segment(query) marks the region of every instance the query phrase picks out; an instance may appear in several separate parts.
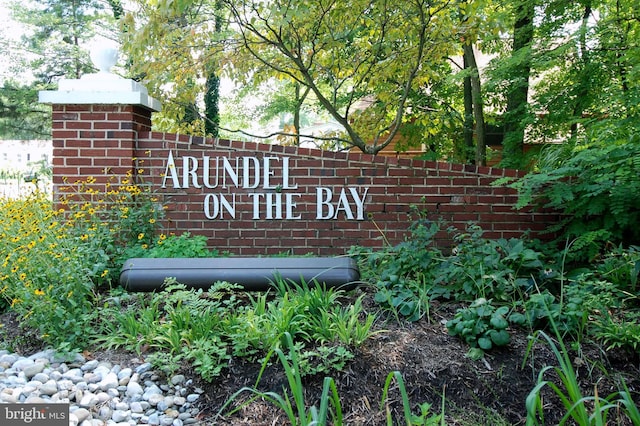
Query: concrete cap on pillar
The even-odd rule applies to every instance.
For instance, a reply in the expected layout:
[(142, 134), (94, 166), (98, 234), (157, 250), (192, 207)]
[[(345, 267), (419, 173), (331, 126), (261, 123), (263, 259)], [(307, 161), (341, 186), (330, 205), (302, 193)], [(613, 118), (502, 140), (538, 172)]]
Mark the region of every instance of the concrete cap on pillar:
[(78, 79), (63, 79), (59, 82), (58, 91), (39, 91), (39, 101), (43, 103), (56, 104), (114, 104), (141, 105), (153, 111), (161, 111), (161, 105), (159, 101), (149, 96), (146, 87), (133, 80), (120, 77), (112, 73), (111, 70), (118, 60), (118, 49), (115, 44), (108, 42), (96, 42), (91, 49), (91, 59), (99, 72), (85, 75)]

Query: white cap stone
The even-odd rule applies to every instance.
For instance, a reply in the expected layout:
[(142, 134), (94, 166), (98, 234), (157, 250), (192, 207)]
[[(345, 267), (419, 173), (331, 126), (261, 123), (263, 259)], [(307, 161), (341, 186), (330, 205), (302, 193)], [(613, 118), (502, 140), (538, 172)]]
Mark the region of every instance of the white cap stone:
[(99, 72), (85, 75), (78, 79), (61, 79), (57, 91), (39, 91), (39, 101), (43, 103), (58, 104), (116, 104), (139, 105), (146, 107), (154, 111), (161, 111), (161, 105), (159, 101), (149, 96), (146, 87), (131, 79), (125, 79), (111, 72), (118, 60), (119, 50), (116, 44), (112, 42), (102, 40), (92, 43), (90, 58)]

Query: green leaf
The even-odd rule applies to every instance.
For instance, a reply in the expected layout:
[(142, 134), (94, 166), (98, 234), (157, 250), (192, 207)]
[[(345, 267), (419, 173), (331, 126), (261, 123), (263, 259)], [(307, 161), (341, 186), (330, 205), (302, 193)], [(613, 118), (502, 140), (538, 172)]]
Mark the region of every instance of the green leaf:
[(508, 327), (508, 323), (505, 318), (501, 315), (493, 315), (490, 320), (490, 323), (493, 328), (498, 330), (502, 330), (507, 328)]
[(518, 312), (514, 312), (508, 318), (511, 323), (518, 325), (524, 325), (526, 322), (526, 318), (523, 314)]
[(484, 352), (482, 349), (478, 348), (470, 348), (468, 352), (467, 353), (467, 357), (471, 359), (476, 361), (482, 359), (484, 356)]
[(492, 339), (490, 339), (486, 337), (480, 337), (477, 342), (479, 347), (484, 350), (490, 350), (492, 347)]
[(507, 345), (510, 341), (510, 337), (509, 333), (505, 330), (496, 331), (494, 330), (490, 332), (491, 341), (497, 346), (503, 346)]

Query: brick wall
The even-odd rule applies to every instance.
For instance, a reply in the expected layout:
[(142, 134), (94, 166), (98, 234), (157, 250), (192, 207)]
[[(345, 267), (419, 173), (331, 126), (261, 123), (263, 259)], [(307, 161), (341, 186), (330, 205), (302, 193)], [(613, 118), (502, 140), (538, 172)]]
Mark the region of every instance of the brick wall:
[[(294, 254), (341, 255), (353, 245), (380, 247), (387, 243), (396, 244), (405, 237), (413, 205), (433, 220), (443, 219), (449, 224), (462, 229), (471, 221), (479, 223), (490, 238), (517, 237), (529, 230), (536, 237), (558, 218), (551, 212), (515, 211), (516, 193), (508, 188), (492, 185), (497, 178), (519, 176), (518, 172), (511, 170), (367, 155), (358, 153), (339, 153), (250, 142), (236, 142), (150, 132), (150, 110), (124, 105), (56, 105), (53, 114), (54, 160), (54, 185), (61, 188), (65, 183), (94, 177), (96, 186), (134, 176), (141, 183), (148, 184), (166, 207), (165, 231), (180, 234), (186, 231), (207, 236), (210, 246), (240, 255), (274, 254), (284, 252)], [(442, 245), (448, 245), (450, 236), (443, 232), (440, 236)]]

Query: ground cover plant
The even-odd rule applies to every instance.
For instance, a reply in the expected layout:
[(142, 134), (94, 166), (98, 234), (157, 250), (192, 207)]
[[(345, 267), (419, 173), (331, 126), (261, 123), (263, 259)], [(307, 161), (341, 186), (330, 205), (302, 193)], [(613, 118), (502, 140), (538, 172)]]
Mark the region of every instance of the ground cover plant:
[[(314, 282), (296, 284), (276, 279), (270, 292), (245, 294), (232, 283), (215, 282), (209, 290), (192, 290), (169, 278), (162, 289), (153, 293), (127, 293), (113, 284), (117, 272), (127, 257), (220, 256), (222, 252), (208, 248), (203, 238), (190, 235), (169, 235), (156, 228), (162, 213), (152, 194), (128, 182), (103, 194), (91, 191), (91, 182), (83, 182), (57, 210), (45, 194), (36, 193), (20, 200), (0, 199), (0, 243), (3, 255), (0, 273), (3, 348), (22, 352), (48, 345), (62, 351), (83, 351), (108, 356), (127, 353), (152, 362), (161, 374), (189, 373), (208, 391), (202, 402), (202, 424), (271, 424), (283, 415), (292, 424), (553, 424), (573, 421), (579, 424), (638, 424), (638, 351), (640, 338), (637, 283), (640, 272), (640, 251), (633, 246), (613, 245), (589, 262), (570, 260), (566, 249), (551, 250), (526, 239), (490, 240), (483, 237), (483, 229), (472, 223), (463, 231), (451, 229), (456, 245), (448, 250), (436, 245), (433, 238), (448, 225), (428, 220), (425, 213), (414, 210), (405, 242), (376, 250), (354, 247), (350, 253), (360, 264), (362, 284), (354, 290), (328, 289)], [(103, 209), (107, 202), (117, 208)]]

